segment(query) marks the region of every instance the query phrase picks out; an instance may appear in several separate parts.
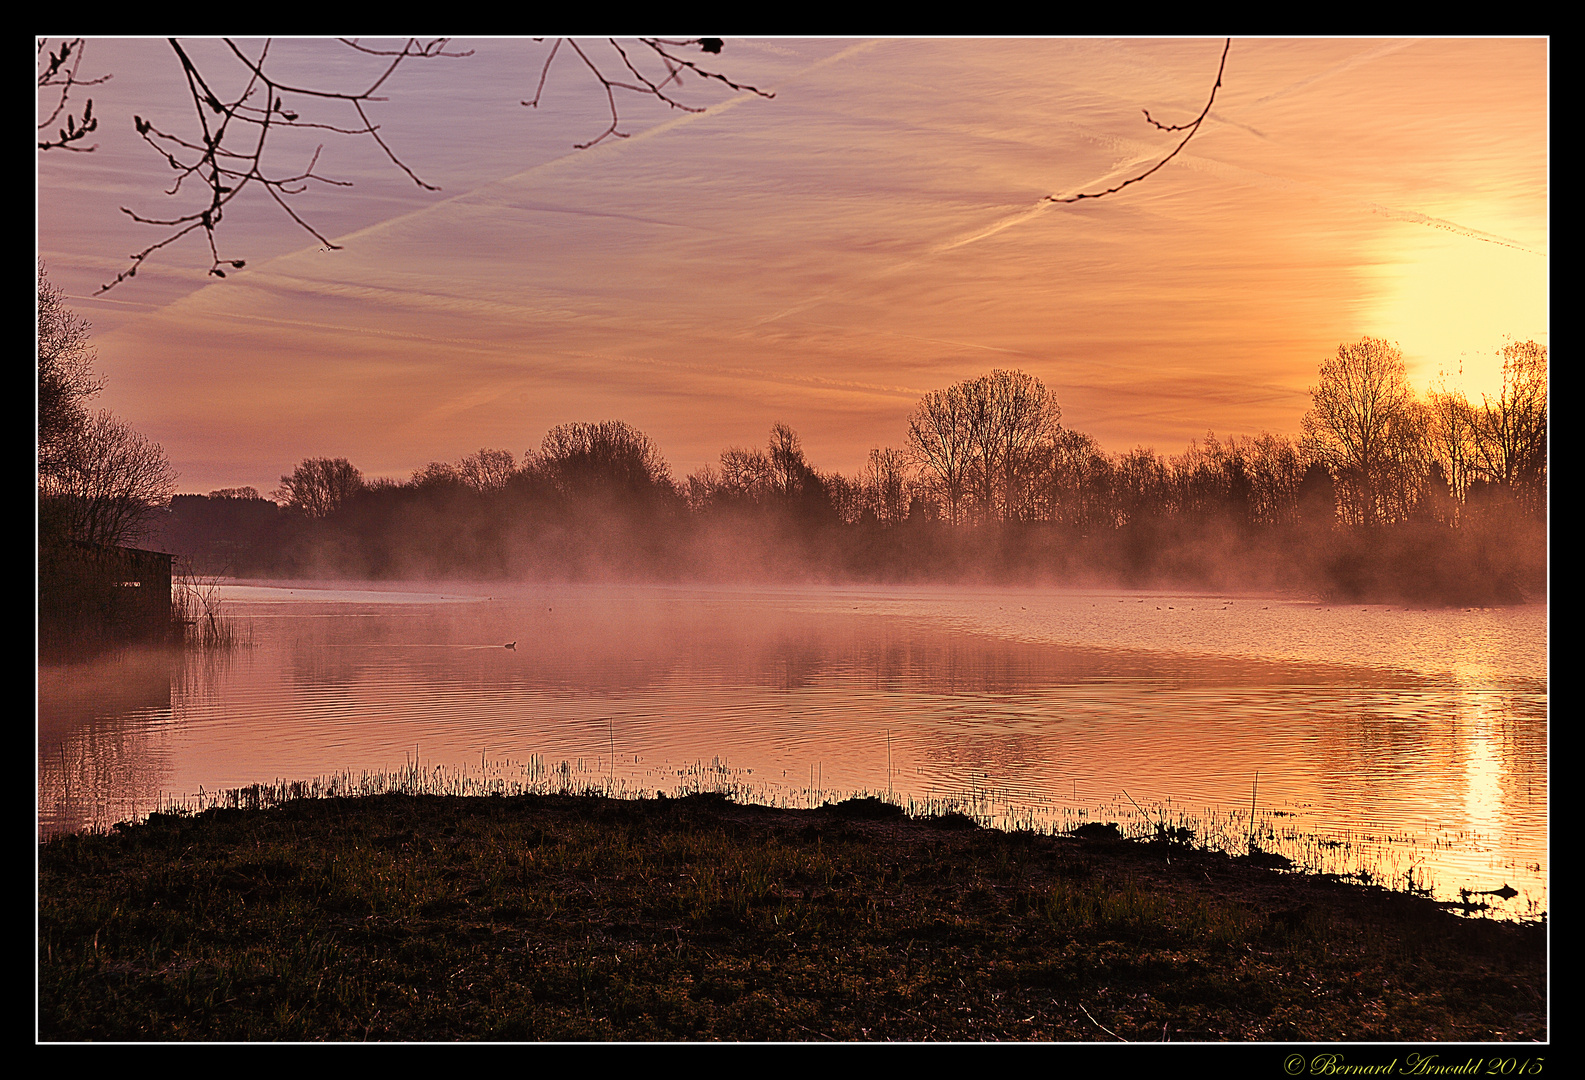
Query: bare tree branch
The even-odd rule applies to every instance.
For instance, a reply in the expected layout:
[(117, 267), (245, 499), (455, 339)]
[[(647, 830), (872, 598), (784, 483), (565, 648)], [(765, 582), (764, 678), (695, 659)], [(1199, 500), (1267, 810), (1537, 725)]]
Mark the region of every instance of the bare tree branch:
[(578, 149), (590, 148), (610, 137), (627, 138), (629, 134), (619, 130), (620, 118), (614, 91), (621, 90), (658, 99), (674, 109), (696, 113), (704, 111), (704, 107), (684, 104), (665, 89), (675, 82), (679, 87), (682, 72), (691, 70), (703, 79), (717, 81), (736, 91), (751, 93), (767, 99), (775, 97), (774, 93), (736, 82), (717, 72), (705, 70), (695, 63), (668, 50), (696, 46), (707, 53), (719, 54), (723, 42), (714, 38), (687, 39), (678, 41), (654, 38), (639, 38), (640, 42), (660, 59), (666, 73), (658, 82), (643, 72), (620, 44), (611, 37), (606, 41), (617, 53), (623, 66), (636, 79), (637, 83), (621, 81), (609, 75), (579, 43), (569, 38), (556, 38), (544, 62), (534, 97), (521, 104), (537, 109), (553, 59), (564, 42), (573, 49), (605, 91), (612, 120), (605, 130), (592, 140), (574, 145)]
[[(140, 116), (133, 116), (136, 131), (177, 175), (165, 194), (178, 197), (189, 180), (208, 189), (207, 205), (190, 212), (160, 217), (121, 207), (134, 221), (166, 229), (167, 234), (130, 256), (130, 265), (97, 291), (101, 294), (133, 276), (149, 257), (201, 229), (211, 252), (210, 274), (219, 278), (247, 263), (220, 254), (215, 235), (232, 200), (251, 186), (262, 190), (297, 225), (329, 250), (339, 247), (294, 209), (288, 199), (307, 190), (311, 183), (352, 186), (315, 172), (323, 146), (316, 148), (306, 168), (282, 173), (266, 155), (271, 134), (280, 129), (319, 130), (335, 135), (370, 138), (400, 171), (425, 191), (441, 190), (417, 175), (390, 145), (368, 113), (369, 104), (388, 100), (378, 93), (404, 62), (419, 59), (468, 57), (472, 51), (449, 51), (450, 38), (410, 39), (399, 48), (375, 48), (354, 39), (338, 39), (347, 49), (389, 61), (370, 82), (349, 89), (298, 85), (276, 79), (270, 72), (271, 41), (267, 39), (254, 58), (231, 39), (221, 39), (245, 79), (241, 93), (225, 98), (179, 40), (168, 41), (181, 68), (195, 112), (196, 128), (189, 134), (167, 131)], [(704, 111), (674, 96), (685, 72), (767, 98), (775, 95), (732, 80), (676, 54), (676, 50), (694, 46), (709, 54), (720, 54), (723, 42), (714, 38), (676, 40), (641, 38), (640, 42), (660, 61), (663, 71), (651, 76), (615, 39), (608, 39), (632, 81), (612, 74), (616, 65), (593, 56), (571, 39), (555, 39), (544, 62), (534, 98), (521, 104), (537, 108), (553, 60), (564, 42), (574, 49), (605, 92), (611, 113), (611, 124), (593, 140), (575, 145), (584, 149), (611, 137), (623, 138), (616, 90), (661, 100), (672, 108), (693, 112)], [(61, 97), (42, 130), (65, 109), (71, 88), (100, 81), (75, 78), (83, 43), (77, 38), (49, 53), (41, 40), (39, 86), (61, 86)], [(97, 124), (89, 101), (80, 124), (71, 116), (57, 139), (40, 143), (40, 149), (66, 146), (83, 138)], [(338, 124), (304, 117), (301, 100), (353, 110), (357, 123)]]
[[(145, 260), (201, 229), (211, 255), (210, 275), (223, 278), (247, 263), (221, 254), (215, 235), (232, 200), (250, 187), (262, 190), (298, 226), (328, 250), (339, 248), (288, 202), (314, 184), (352, 186), (316, 172), (324, 145), (315, 148), (305, 168), (281, 170), (267, 154), (272, 134), (281, 129), (314, 130), (340, 136), (370, 138), (399, 170), (426, 192), (441, 189), (419, 177), (388, 142), (368, 113), (369, 105), (388, 100), (379, 93), (399, 67), (410, 60), (468, 57), (472, 51), (448, 51), (450, 38), (409, 39), (399, 48), (375, 48), (354, 39), (338, 39), (345, 48), (387, 61), (369, 83), (349, 88), (294, 85), (271, 76), (270, 39), (252, 57), (231, 39), (221, 39), (242, 76), (243, 89), (233, 97), (224, 97), (179, 40), (167, 39), (180, 66), (194, 110), (195, 128), (188, 133), (164, 130), (141, 116), (132, 117), (136, 131), (176, 175), (166, 194), (177, 198), (189, 180), (208, 189), (206, 204), (191, 212), (158, 217), (121, 207), (134, 221), (167, 230), (163, 236), (129, 256), (130, 265), (96, 291), (101, 294), (135, 275)], [(611, 138), (624, 138), (617, 92), (652, 98), (680, 111), (699, 113), (706, 107), (689, 103), (680, 97), (685, 73), (767, 99), (776, 95), (707, 68), (679, 53), (691, 47), (718, 56), (724, 44), (717, 38), (682, 39), (638, 38), (641, 50), (607, 39), (614, 61), (570, 38), (555, 38), (543, 62), (533, 98), (520, 104), (537, 109), (562, 44), (572, 49), (605, 92), (611, 122), (596, 137), (573, 146), (583, 150)], [(109, 78), (81, 79), (77, 74), (84, 46), (81, 38), (66, 41), (53, 51), (40, 39), (38, 87), (58, 89), (59, 97), (38, 130), (54, 125), (64, 112), (68, 120), (56, 136), (39, 142), (40, 149), (93, 150), (79, 143), (98, 126), (89, 99), (77, 118), (69, 100), (76, 87), (95, 85)], [(1071, 203), (1110, 195), (1155, 173), (1180, 152), (1201, 127), (1220, 88), (1231, 39), (1226, 40), (1216, 80), (1203, 111), (1188, 125), (1164, 125), (1145, 112), (1145, 120), (1161, 131), (1186, 133), (1176, 147), (1154, 166), (1103, 191), (1046, 197), (1049, 202)], [(302, 102), (352, 110), (356, 123), (338, 123), (303, 116)]]
[(77, 38), (62, 43), (57, 52), (48, 50), (46, 39), (39, 39), (37, 47), (39, 70), (37, 76), (39, 89), (60, 88), (54, 106), (48, 115), (38, 122), (37, 129), (41, 132), (55, 124), (62, 113), (66, 112), (66, 124), (54, 138), (46, 138), (38, 143), (39, 150), (65, 149), (77, 152), (90, 152), (97, 147), (75, 145), (97, 128), (98, 119), (92, 115), (93, 102), (91, 98), (85, 102), (80, 121), (68, 107), (71, 93), (77, 87), (103, 84), (112, 76), (107, 75), (92, 79), (82, 79), (77, 74), (83, 52), (83, 38)]
[(547, 56), (541, 71), (534, 98), (529, 101), (521, 101), (522, 106), (537, 108), (551, 64), (564, 39), (558, 38), (554, 42), (550, 51)]
[[(287, 198), (304, 193), (312, 182), (336, 186), (352, 186), (315, 172), (324, 145), (315, 149), (306, 168), (281, 175), (265, 160), (269, 137), (277, 129), (314, 129), (347, 136), (367, 136), (417, 185), (432, 192), (440, 189), (418, 177), (382, 137), (366, 111), (367, 103), (387, 100), (376, 93), (405, 60), (438, 57), (461, 58), (472, 53), (446, 51), (450, 39), (410, 40), (399, 50), (374, 49), (350, 39), (342, 42), (354, 51), (391, 60), (365, 89), (341, 90), (298, 86), (277, 80), (269, 74), (271, 40), (265, 42), (254, 59), (229, 38), (222, 40), (246, 77), (242, 91), (234, 98), (222, 98), (178, 39), (168, 42), (182, 69), (196, 115), (197, 131), (192, 137), (166, 131), (140, 116), (133, 116), (136, 131), (178, 175), (166, 194), (179, 195), (186, 180), (193, 179), (209, 188), (208, 205), (189, 213), (166, 217), (149, 216), (121, 207), (135, 221), (172, 230), (167, 235), (130, 256), (131, 265), (97, 291), (102, 293), (134, 275), (147, 258), (197, 230), (203, 230), (212, 258), (209, 274), (224, 278), (227, 269), (243, 269), (245, 261), (221, 256), (214, 235), (231, 201), (252, 185), (262, 189), (292, 220), (329, 250), (337, 247), (290, 205)], [(357, 125), (342, 125), (303, 119), (298, 106), (286, 104), (289, 96), (349, 107), (357, 115)]]
[(1083, 193), (1065, 197), (1047, 196), (1046, 201), (1067, 204), (1087, 199), (1099, 198), (1119, 191), (1150, 176), (1164, 166), (1182, 150), (1197, 132), (1210, 110), (1215, 97), (1222, 84), (1222, 78), (1231, 41), (1229, 37), (1225, 42), (1216, 80), (1206, 104), (1200, 114), (1190, 124), (1166, 126), (1150, 117), (1148, 110), (1142, 110), (1147, 121), (1160, 130), (1171, 132), (1184, 130), (1188, 132), (1180, 143), (1160, 161), (1149, 169), (1101, 192)]

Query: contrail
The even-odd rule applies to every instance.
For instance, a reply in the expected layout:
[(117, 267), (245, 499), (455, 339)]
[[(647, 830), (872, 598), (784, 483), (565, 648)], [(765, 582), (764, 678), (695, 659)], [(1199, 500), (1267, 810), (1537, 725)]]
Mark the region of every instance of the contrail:
[(1254, 105), (1261, 105), (1299, 92), (1315, 83), (1347, 70), (1356, 65), (1374, 60), (1419, 43), (1424, 39), (1412, 38), (1391, 42), (1357, 54), (1333, 66), (1256, 100)]
[(1371, 203), (1370, 209), (1381, 216), (1444, 230), (1463, 236), (1506, 247), (1544, 258), (1548, 257), (1546, 253), (1537, 251), (1517, 241), (1471, 228), (1448, 220), (1434, 217), (1415, 211), (1402, 210)]
[(930, 255), (938, 255), (989, 237), (1029, 220), (1047, 211), (1058, 204), (1043, 199), (1030, 208), (1005, 217), (988, 226), (931, 248)]
[[(612, 153), (623, 147), (651, 139), (704, 119), (716, 117), (749, 101), (762, 100), (756, 95), (744, 92), (696, 113), (684, 113), (650, 127), (623, 140), (584, 150), (575, 150), (555, 159), (490, 182), (472, 190), (375, 224), (337, 238), (337, 244), (366, 236), (439, 210), (449, 205), (480, 196), (495, 188), (516, 184), (524, 179), (559, 167), (571, 162), (586, 159), (596, 153)], [(884, 42), (880, 40), (869, 40), (856, 43), (840, 52), (815, 62), (772, 88), (772, 93), (819, 70), (870, 50)]]
[[(452, 206), (487, 197), (490, 192), (597, 154), (612, 153), (627, 145), (643, 142), (706, 118), (717, 117), (751, 100), (762, 100), (756, 95), (744, 92), (696, 113), (683, 113), (621, 140), (582, 150), (573, 150), (561, 156), (405, 213), (386, 219), (334, 238), (336, 246), (346, 247), (349, 242), (376, 234)], [(857, 42), (838, 52), (818, 60), (772, 87), (772, 92), (798, 82), (814, 72), (849, 59), (887, 43), (886, 39), (872, 39)], [(314, 243), (270, 259), (274, 264), (318, 249), (320, 245)], [(176, 300), (160, 310), (169, 310), (206, 292), (217, 283), (208, 283), (203, 287)]]

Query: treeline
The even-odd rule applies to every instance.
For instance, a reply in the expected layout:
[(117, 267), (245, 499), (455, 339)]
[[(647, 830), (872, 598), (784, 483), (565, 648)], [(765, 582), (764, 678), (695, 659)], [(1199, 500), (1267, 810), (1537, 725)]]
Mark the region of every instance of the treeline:
[(1443, 386), (1420, 398), (1410, 390), (1397, 348), (1367, 337), (1323, 365), (1300, 436), (1208, 437), (1167, 458), (1146, 447), (1109, 455), (1089, 436), (1063, 425), (1054, 394), (1022, 371), (998, 371), (925, 395), (911, 415), (902, 447), (876, 447), (857, 476), (828, 472), (808, 461), (795, 431), (778, 423), (764, 448), (728, 447), (716, 463), (677, 480), (651, 438), (621, 422), (575, 423), (557, 427), (520, 460), (507, 450), (482, 450), (453, 463), (433, 462), (405, 481), (368, 480), (346, 459), (305, 459), (267, 499), (251, 488), (174, 498), (161, 528), (165, 543), (210, 571), (249, 575), (695, 579), (749, 578), (1155, 585), (1303, 590), (1340, 597), (1472, 603), (1512, 602), (1545, 590), (1547, 450), (1546, 350), (1527, 341), (1505, 347), (1503, 391), (1474, 405)]

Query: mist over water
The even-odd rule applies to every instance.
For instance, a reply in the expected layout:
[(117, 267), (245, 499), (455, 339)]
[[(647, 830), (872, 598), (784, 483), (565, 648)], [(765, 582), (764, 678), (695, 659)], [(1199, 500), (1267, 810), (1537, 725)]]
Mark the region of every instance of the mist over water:
[(1338, 869), (1431, 881), (1440, 897), (1509, 884), (1522, 891), (1504, 909), (1519, 913), (1547, 906), (1547, 608), (1435, 609), (1329, 604), (1244, 595), (894, 586), (669, 586), (235, 582), (223, 587), (248, 645), (227, 653), (132, 650), (39, 669), (39, 820), (42, 833), (108, 824), (168, 800), (279, 779), (400, 769), (409, 762), (508, 777), (567, 761), (575, 776), (639, 793), (728, 780), (763, 800), (801, 806), (864, 791), (922, 800), (966, 800), (1001, 823), (1053, 826), (1180, 814), (1239, 833), (1252, 800), (1271, 829), (1333, 840)]

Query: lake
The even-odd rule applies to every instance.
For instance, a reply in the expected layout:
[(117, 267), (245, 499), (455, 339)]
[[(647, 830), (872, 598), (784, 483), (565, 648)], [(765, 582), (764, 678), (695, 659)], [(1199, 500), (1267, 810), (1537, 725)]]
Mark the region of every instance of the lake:
[(1510, 886), (1518, 895), (1486, 898), (1497, 914), (1525, 917), (1548, 909), (1547, 607), (1424, 610), (1224, 594), (904, 586), (628, 586), (233, 581), (219, 587), (244, 644), (223, 652), (129, 647), (79, 663), (42, 665), (38, 672), (39, 834), (105, 826), (164, 805), (260, 782), (419, 769), (449, 777), (651, 794), (726, 787), (771, 804), (802, 806), (864, 792), (922, 807), (965, 810), (999, 825), (1063, 828), (1088, 821), (1118, 821), (1132, 834), (1184, 824), (1242, 854), (1253, 811), (1260, 844), (1319, 869), (1427, 886), (1443, 899)]

